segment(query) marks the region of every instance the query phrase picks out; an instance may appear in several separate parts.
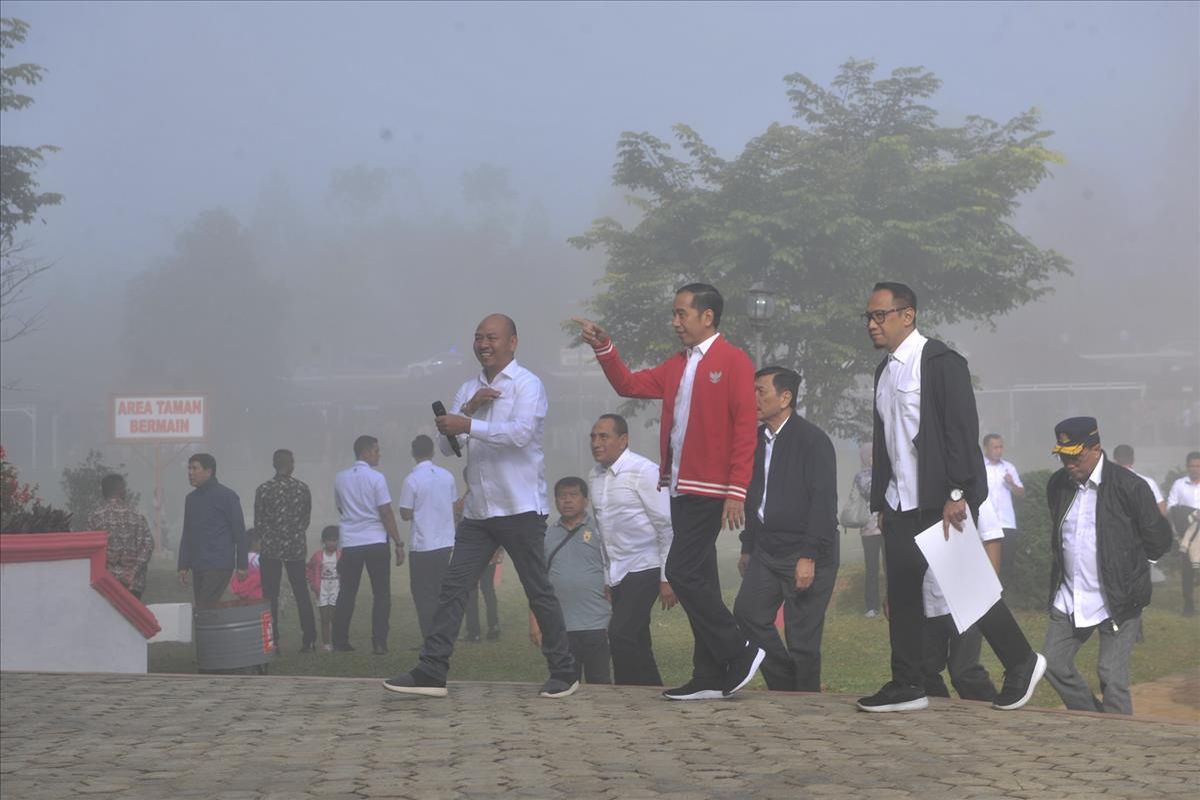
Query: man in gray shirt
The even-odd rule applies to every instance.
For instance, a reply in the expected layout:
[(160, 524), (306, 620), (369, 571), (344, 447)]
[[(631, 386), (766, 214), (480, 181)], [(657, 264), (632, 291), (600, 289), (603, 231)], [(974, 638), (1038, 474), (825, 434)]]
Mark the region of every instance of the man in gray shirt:
[[(605, 589), (606, 564), (605, 553), (598, 529), (588, 512), (588, 485), (580, 477), (564, 477), (555, 484), (555, 502), (561, 518), (546, 530), (544, 545), (549, 577), (562, 607), (570, 650), (574, 658), (580, 678), (591, 684), (612, 682), (607, 630), (611, 615), (611, 605)], [(531, 642), (539, 647), (542, 642), (541, 631), (531, 611), (529, 618)]]

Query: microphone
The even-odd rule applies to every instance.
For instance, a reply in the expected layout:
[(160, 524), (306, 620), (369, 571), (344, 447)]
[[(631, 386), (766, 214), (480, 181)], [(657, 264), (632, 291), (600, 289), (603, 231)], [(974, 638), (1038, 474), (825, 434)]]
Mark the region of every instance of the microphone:
[[(456, 457), (462, 458), (461, 448), (455, 436), (446, 433), (446, 437)], [(445, 416), (447, 412), (445, 407), (441, 401), (436, 401), (432, 403), (432, 409), (435, 416)]]

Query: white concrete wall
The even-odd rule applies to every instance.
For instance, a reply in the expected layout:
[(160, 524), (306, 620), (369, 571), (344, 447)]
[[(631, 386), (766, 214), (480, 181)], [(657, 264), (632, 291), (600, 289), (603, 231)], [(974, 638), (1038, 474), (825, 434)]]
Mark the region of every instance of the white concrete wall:
[(158, 634), (149, 639), (147, 643), (172, 642), (181, 642), (188, 643), (192, 642), (193, 613), (192, 604), (188, 603), (159, 603), (146, 606), (156, 618), (161, 628)]
[(111, 604), (90, 585), (90, 562), (86, 558), (63, 561), (12, 562), (0, 564), (0, 670), (143, 673), (147, 671), (147, 640)]

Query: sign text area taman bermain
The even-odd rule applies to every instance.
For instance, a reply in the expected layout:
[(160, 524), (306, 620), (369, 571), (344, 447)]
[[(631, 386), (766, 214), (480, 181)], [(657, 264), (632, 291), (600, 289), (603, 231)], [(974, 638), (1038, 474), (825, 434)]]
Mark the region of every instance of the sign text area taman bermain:
[(113, 398), (114, 436), (115, 440), (134, 441), (195, 441), (204, 439), (206, 434), (207, 398), (203, 395), (172, 395), (168, 396), (118, 396)]

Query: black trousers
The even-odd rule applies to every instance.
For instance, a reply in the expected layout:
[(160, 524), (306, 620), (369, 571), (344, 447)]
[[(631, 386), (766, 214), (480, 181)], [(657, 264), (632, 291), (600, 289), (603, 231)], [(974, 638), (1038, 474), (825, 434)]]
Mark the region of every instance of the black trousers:
[(747, 640), (722, 597), (715, 543), (722, 526), (723, 499), (681, 494), (670, 499), (674, 535), (666, 566), (667, 578), (687, 616), (694, 636), (693, 679), (701, 683), (719, 686), (724, 682), (728, 664), (744, 650)]
[(445, 572), (449, 564), (453, 548), (449, 547), (426, 551), (413, 551), (408, 554), (408, 560), (410, 576), (410, 589), (419, 624), (420, 633), (423, 638), (431, 633), (433, 616), (437, 607), (438, 595)]
[[(883, 523), (889, 611), (889, 627), (892, 681), (903, 685), (924, 687), (924, 614), (922, 584), (927, 564), (915, 542), (915, 536), (926, 528), (942, 519), (941, 509), (883, 513)], [(1002, 598), (977, 621), (976, 625), (1006, 669), (1011, 670), (1025, 664), (1033, 651)], [(951, 536), (960, 533), (952, 529)]]
[(390, 586), (391, 553), (389, 544), (385, 542), (369, 545), (344, 547), (337, 566), (340, 582), (339, 594), (335, 610), (332, 632), (334, 648), (349, 646), (349, 627), (354, 611), (364, 566), (370, 579), (373, 598), (372, 611), (372, 645), (386, 646), (389, 630), (391, 601)]
[(960, 635), (951, 616), (945, 615), (925, 619), (925, 690), (929, 696), (944, 697), (950, 696), (941, 673), (948, 668), (951, 682), (959, 697), (965, 700), (993, 701), (997, 692), (988, 672), (980, 662), (982, 635), (974, 624)]
[(611, 588), (612, 614), (608, 629), (608, 643), (611, 653), (613, 675), (616, 684), (660, 686), (662, 681), (653, 652), (650, 624), (651, 611), (660, 594), (660, 570), (656, 568), (626, 574), (619, 583)]
[[(821, 691), (821, 643), (826, 612), (835, 585), (838, 563), (836, 558), (821, 561), (816, 564), (813, 583), (807, 590), (798, 591), (795, 587), (796, 556), (776, 557), (757, 549), (752, 554), (734, 605), (733, 614), (752, 642), (767, 651), (761, 670), (769, 690), (817, 692)], [(775, 626), (775, 617), (783, 604), (786, 648)]]
[(481, 578), (498, 546), (506, 550), (524, 588), (529, 604), (543, 635), (542, 651), (552, 676), (564, 680), (576, 680), (576, 667), (569, 648), (561, 607), (549, 579), (544, 552), (545, 518), (533, 512), (479, 520), (465, 519), (458, 525), (452, 559), (443, 579), (431, 635), (427, 636), (421, 651), (419, 669), (434, 678), (445, 680), (449, 670), (449, 661), (462, 621), (468, 595)]
[(267, 557), (260, 557), (260, 569), (264, 598), (270, 601), (276, 646), (280, 643), (278, 603), (281, 586), (282, 573), (285, 569), (291, 589), (297, 605), (302, 634), (302, 646), (312, 645), (317, 637), (314, 614), (306, 574), (306, 563), (302, 560), (284, 560)]
[(483, 595), (489, 631), (499, 627), (498, 606), (494, 583), (497, 564), (488, 563), (476, 585), (471, 588), (466, 604), (465, 612), (467, 635), (476, 639), (481, 635), (478, 596)]
[(212, 607), (218, 603), (225, 592), (233, 573), (232, 569), (206, 569), (192, 571), (192, 581), (194, 597), (194, 607), (198, 609)]
[(607, 632), (604, 628), (595, 630), (567, 631), (567, 637), (570, 651), (575, 661), (577, 670), (577, 678), (591, 684), (612, 684), (612, 678), (610, 667), (610, 652)]
[(880, 571), (880, 557), (883, 546), (883, 537), (879, 535), (861, 536), (862, 547), (864, 555), (865, 577), (865, 611), (874, 611), (879, 612), (882, 608), (880, 601), (879, 579)]

